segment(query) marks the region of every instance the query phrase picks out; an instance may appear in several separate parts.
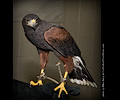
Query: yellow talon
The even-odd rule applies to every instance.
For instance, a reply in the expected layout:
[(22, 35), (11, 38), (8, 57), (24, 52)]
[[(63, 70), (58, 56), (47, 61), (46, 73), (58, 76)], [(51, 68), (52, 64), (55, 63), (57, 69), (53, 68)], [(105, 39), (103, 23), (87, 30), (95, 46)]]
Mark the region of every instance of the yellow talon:
[[(42, 80), (39, 79), (37, 83), (35, 83), (32, 81), (30, 81), (30, 85), (36, 86), (37, 85), (43, 85)], [(43, 77), (41, 75), (45, 76), (44, 75), (44, 69), (41, 69), (41, 73), (39, 77)]]
[[(64, 85), (67, 83), (63, 82), (59, 85), (59, 86), (54, 89), (54, 91), (58, 90), (60, 87), (60, 89), (59, 93), (58, 98), (60, 98), (61, 92), (64, 91), (67, 95), (68, 93), (65, 88)], [(64, 77), (64, 79), (66, 79), (68, 72), (65, 72)]]
[(42, 80), (38, 80), (38, 81), (39, 82), (35, 83), (32, 81), (30, 81), (30, 85), (36, 86), (37, 85), (43, 85)]
[(38, 84), (41, 85), (43, 85), (42, 80), (38, 80)]
[(54, 91), (58, 90), (60, 87), (60, 89), (59, 93), (58, 98), (60, 98), (61, 92), (64, 91), (65, 91), (66, 94), (68, 94), (68, 93), (65, 88), (64, 86), (65, 84), (63, 81), (59, 86), (54, 89)]

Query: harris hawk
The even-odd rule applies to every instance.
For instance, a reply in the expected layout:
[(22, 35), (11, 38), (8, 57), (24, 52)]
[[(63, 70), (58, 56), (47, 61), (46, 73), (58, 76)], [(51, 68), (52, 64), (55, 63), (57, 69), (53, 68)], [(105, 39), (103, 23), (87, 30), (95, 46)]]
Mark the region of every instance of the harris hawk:
[(40, 19), (37, 15), (33, 14), (28, 14), (23, 18), (22, 23), (24, 29), (25, 35), (30, 42), (37, 48), (38, 53), (40, 57), (40, 62), (41, 70), (39, 78), (37, 83), (35, 83), (32, 81), (29, 83), (32, 85), (43, 85), (42, 80), (43, 75), (45, 74), (44, 72), (44, 68), (45, 68), (49, 58), (49, 51), (54, 52), (55, 55), (63, 62), (64, 66), (65, 72), (63, 80), (60, 84), (59, 86), (54, 89), (55, 91), (59, 89), (60, 88), (59, 94), (58, 96), (60, 99), (60, 95), (63, 90), (67, 95), (68, 93), (63, 85), (65, 85), (66, 77), (69, 76), (70, 81), (73, 83), (75, 83), (83, 85), (89, 85), (93, 87), (97, 87), (96, 83), (95, 82), (86, 67), (85, 61), (82, 58), (80, 50), (77, 45), (73, 38), (70, 34), (66, 29), (59, 25), (48, 22), (45, 21)]

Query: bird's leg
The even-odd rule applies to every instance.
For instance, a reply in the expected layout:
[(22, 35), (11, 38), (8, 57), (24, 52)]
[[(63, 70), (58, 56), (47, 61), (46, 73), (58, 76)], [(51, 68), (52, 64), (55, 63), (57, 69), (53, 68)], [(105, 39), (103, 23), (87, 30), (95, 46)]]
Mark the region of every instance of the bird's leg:
[(66, 92), (64, 93), (68, 94), (68, 93), (65, 88), (64, 86), (65, 84), (66, 78), (68, 74), (67, 70), (64, 75), (63, 82), (61, 82), (61, 84), (54, 89), (54, 91), (58, 90), (60, 87), (60, 89), (59, 93), (58, 98), (60, 98), (60, 96), (63, 90), (64, 91)]
[(45, 75), (44, 71), (44, 67), (45, 68), (48, 61), (48, 56), (49, 52), (45, 51), (41, 51), (40, 54), (40, 62), (41, 70), (40, 75), (36, 78), (38, 78), (38, 82), (36, 83), (35, 84), (32, 80), (30, 83), (30, 85), (34, 85), (32, 86), (39, 85), (43, 85), (42, 80), (43, 80)]
[(42, 81), (45, 74), (44, 71), (44, 69), (41, 69), (40, 77), (39, 75), (38, 77), (38, 81), (39, 82), (35, 83), (32, 81), (30, 81), (30, 85), (36, 86), (37, 85), (43, 85)]

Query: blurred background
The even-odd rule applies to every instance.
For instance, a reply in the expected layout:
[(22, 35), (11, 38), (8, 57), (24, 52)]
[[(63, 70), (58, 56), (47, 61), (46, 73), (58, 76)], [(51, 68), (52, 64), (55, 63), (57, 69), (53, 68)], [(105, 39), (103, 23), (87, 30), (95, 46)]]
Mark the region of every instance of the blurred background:
[[(98, 86), (98, 88), (96, 88), (85, 86), (78, 85), (70, 83), (69, 78), (68, 76), (67, 78), (67, 82), (69, 86), (79, 86), (81, 90), (80, 95), (78, 96), (72, 96), (71, 95), (70, 100), (101, 100), (101, 0), (14, 0), (13, 3), (13, 79), (28, 83), (32, 80), (37, 82), (37, 80), (36, 76), (40, 74), (39, 56), (35, 46), (32, 45), (27, 39), (24, 34), (24, 31), (22, 25), (22, 19), (25, 15), (30, 14), (35, 14), (39, 16), (42, 19), (46, 21), (58, 24), (62, 26), (67, 29), (67, 30), (73, 37), (80, 49), (82, 54), (82, 56), (86, 63), (87, 68)], [(46, 75), (51, 77), (57, 80), (58, 81), (60, 80), (58, 70), (56, 66), (54, 65), (60, 60), (51, 52), (50, 54), (49, 61), (45, 70)], [(64, 73), (63, 63), (61, 66), (62, 73), (64, 74)], [(46, 80), (44, 80), (43, 83), (49, 83), (52, 81)]]

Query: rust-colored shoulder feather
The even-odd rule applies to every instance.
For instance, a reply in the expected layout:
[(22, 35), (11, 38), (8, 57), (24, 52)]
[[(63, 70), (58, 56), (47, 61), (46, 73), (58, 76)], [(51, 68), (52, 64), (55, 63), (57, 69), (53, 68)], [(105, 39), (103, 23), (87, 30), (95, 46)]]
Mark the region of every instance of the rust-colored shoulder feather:
[(77, 55), (75, 56), (80, 56), (80, 51), (74, 40), (70, 34), (70, 33), (65, 30), (64, 28), (52, 27), (44, 33), (44, 37), (47, 42), (55, 49), (64, 56), (67, 57), (69, 56), (67, 55), (74, 56)]

